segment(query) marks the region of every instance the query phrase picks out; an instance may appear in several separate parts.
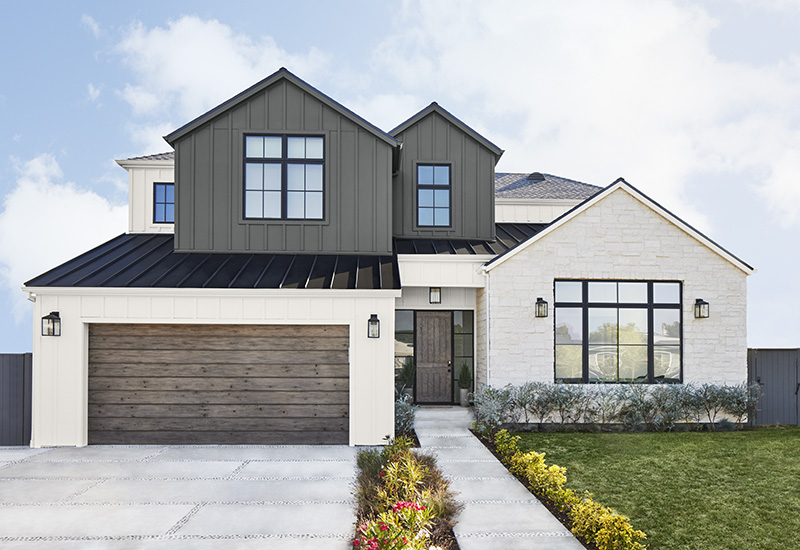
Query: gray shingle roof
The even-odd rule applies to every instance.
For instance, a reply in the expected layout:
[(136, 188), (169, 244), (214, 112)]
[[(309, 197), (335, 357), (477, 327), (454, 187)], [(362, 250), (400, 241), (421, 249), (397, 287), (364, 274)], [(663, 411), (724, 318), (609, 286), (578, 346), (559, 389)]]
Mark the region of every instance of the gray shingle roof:
[(495, 173), (495, 197), (499, 199), (553, 199), (586, 200), (603, 189), (600, 187), (553, 175), (535, 172), (530, 174), (526, 173)]
[(135, 160), (154, 161), (170, 161), (174, 160), (174, 151), (167, 152), (148, 155), (129, 158), (124, 160), (131, 161)]

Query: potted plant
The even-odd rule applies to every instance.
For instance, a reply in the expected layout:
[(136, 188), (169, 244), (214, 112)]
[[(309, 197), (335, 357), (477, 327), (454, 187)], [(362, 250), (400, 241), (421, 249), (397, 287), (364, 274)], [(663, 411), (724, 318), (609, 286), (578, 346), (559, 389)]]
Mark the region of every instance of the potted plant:
[(472, 372), (467, 363), (463, 362), (458, 375), (459, 397), (461, 406), (465, 407), (469, 406), (469, 394), (472, 389), (473, 379)]
[(405, 359), (404, 364), (399, 374), (399, 379), (401, 386), (401, 394), (412, 396), (415, 377), (415, 371), (414, 358), (408, 355)]

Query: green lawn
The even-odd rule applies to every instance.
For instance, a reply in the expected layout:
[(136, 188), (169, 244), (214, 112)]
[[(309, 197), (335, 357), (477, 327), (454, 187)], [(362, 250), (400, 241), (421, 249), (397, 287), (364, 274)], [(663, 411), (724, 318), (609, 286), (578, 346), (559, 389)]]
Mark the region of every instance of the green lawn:
[(520, 448), (546, 453), (546, 463), (567, 467), (568, 486), (580, 492), (590, 490), (598, 501), (631, 518), (634, 527), (646, 531), (651, 550), (743, 550), (800, 548), (800, 428), (765, 428), (744, 432), (694, 433), (649, 433), (631, 434), (609, 433), (545, 433), (521, 434)]

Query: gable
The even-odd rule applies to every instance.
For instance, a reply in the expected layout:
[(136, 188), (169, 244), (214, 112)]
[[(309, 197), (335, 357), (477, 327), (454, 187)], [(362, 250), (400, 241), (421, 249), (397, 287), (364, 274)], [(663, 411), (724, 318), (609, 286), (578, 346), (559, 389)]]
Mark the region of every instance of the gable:
[[(699, 246), (707, 251), (704, 257), (715, 257), (733, 266), (748, 275), (754, 273), (754, 269), (620, 178), (600, 193), (582, 203), (555, 220), (544, 229), (517, 247), (496, 257), (486, 265), (485, 270), (490, 271), (539, 242), (547, 239), (556, 240), (571, 248), (590, 248), (598, 236), (606, 236), (614, 232), (621, 244), (642, 242), (646, 248), (639, 252), (646, 255), (641, 260), (658, 262), (658, 249), (670, 238), (684, 249), (687, 259), (695, 255), (690, 251)], [(583, 231), (577, 231), (582, 236), (569, 242), (563, 241), (563, 234), (575, 232), (575, 226), (586, 226)], [(560, 231), (563, 226), (570, 230)]]

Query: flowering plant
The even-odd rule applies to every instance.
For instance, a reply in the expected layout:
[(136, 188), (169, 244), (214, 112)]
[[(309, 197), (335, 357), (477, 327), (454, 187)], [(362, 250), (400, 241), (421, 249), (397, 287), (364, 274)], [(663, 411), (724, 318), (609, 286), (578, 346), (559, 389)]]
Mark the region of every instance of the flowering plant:
[(358, 527), (358, 536), (353, 543), (354, 547), (361, 549), (374, 550), (423, 550), (428, 548), (430, 534), (428, 530), (433, 520), (433, 515), (429, 508), (414, 502), (399, 501), (388, 510), (379, 514), (377, 518)]

